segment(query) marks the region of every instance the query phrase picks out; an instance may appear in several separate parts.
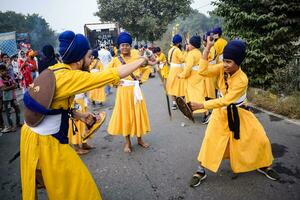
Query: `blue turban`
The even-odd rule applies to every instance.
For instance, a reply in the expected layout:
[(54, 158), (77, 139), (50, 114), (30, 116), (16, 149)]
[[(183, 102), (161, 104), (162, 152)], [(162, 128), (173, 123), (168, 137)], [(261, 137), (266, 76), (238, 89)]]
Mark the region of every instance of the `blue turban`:
[(157, 47), (153, 49), (153, 53), (156, 53), (161, 52), (161, 48), (159, 47)]
[(65, 31), (59, 35), (59, 43), (60, 41), (59, 48), (59, 52), (62, 58), (63, 62), (67, 64), (76, 62), (82, 59), (88, 51), (90, 48), (89, 43), (87, 39), (84, 35), (80, 34), (75, 34), (74, 32), (70, 31)]
[(196, 35), (197, 36), (192, 36), (189, 41), (190, 44), (196, 48), (200, 48), (201, 44), (201, 40), (200, 36)]
[(94, 58), (98, 58), (98, 50), (97, 49), (93, 49), (92, 54), (93, 57), (94, 55)]
[(215, 34), (218, 34), (220, 37), (222, 35), (222, 31), (221, 27), (217, 27), (215, 28), (214, 28), (212, 32)]
[(246, 56), (246, 45), (244, 41), (240, 40), (232, 40), (228, 42), (228, 43), (225, 47), (223, 53), (223, 59), (229, 59), (234, 61), (239, 67), (241, 63), (242, 63)]
[(131, 45), (132, 43), (132, 37), (129, 33), (125, 32), (121, 32), (118, 37), (117, 41), (118, 45), (122, 44), (123, 43), (127, 43)]
[(146, 50), (148, 48), (147, 44), (145, 44), (144, 47)]
[(174, 35), (173, 40), (172, 39), (173, 44), (177, 44), (182, 42), (182, 38), (179, 34), (175, 34), (177, 35)]

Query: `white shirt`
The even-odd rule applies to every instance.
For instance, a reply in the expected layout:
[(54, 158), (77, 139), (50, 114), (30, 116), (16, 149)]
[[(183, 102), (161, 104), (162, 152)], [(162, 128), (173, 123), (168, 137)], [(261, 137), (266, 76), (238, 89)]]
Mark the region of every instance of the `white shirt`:
[(104, 67), (105, 70), (107, 67), (107, 66), (112, 59), (111, 53), (107, 50), (103, 48), (102, 49), (98, 51), (98, 57), (102, 63)]

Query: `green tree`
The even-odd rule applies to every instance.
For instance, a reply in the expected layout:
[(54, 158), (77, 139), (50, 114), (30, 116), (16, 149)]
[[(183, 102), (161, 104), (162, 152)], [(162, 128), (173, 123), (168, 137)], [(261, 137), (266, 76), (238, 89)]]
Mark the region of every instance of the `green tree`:
[(208, 17), (197, 10), (192, 10), (188, 16), (184, 17), (177, 17), (173, 22), (168, 25), (167, 31), (163, 34), (162, 38), (159, 42), (159, 44), (165, 52), (169, 49), (171, 44), (172, 44), (172, 35), (178, 33), (182, 35), (184, 40), (188, 40), (191, 36), (196, 35), (196, 34), (201, 36), (209, 30), (210, 30), (217, 25), (220, 25), (222, 22), (220, 18), (214, 16), (210, 16)]
[(26, 19), (27, 29), (30, 35), (31, 41), (33, 48), (38, 49), (42, 49), (42, 47), (46, 44), (52, 44), (50, 45), (56, 46), (57, 40), (57, 36), (55, 32), (51, 29), (49, 25), (44, 18), (43, 18), (36, 14), (31, 14), (33, 15), (27, 15)]
[(300, 23), (300, 5), (298, 1), (270, 0), (219, 0), (214, 2), (216, 8), (213, 12), (214, 14), (223, 18), (225, 34), (230, 38), (240, 38), (246, 41), (248, 50), (246, 62), (244, 63), (245, 69), (250, 76), (252, 85), (257, 86), (262, 86), (265, 88), (269, 88), (274, 82), (274, 70), (285, 68), (299, 50), (299, 43)]
[(103, 0), (97, 0), (99, 11), (95, 14), (103, 21), (117, 22), (120, 26), (128, 31), (135, 37), (141, 40), (147, 40), (152, 42), (160, 38), (167, 28), (168, 24), (179, 16), (189, 13), (192, 0), (173, 0), (175, 1), (161, 0), (152, 1), (146, 0), (109, 0), (111, 1)]
[(6, 32), (15, 31), (18, 33), (25, 33), (23, 32), (29, 33), (30, 37), (30, 41), (33, 49), (35, 49), (39, 50), (46, 44), (50, 44), (54, 46), (56, 46), (57, 42), (57, 35), (50, 27), (46, 20), (37, 14), (28, 15), (26, 16), (22, 14), (16, 13), (12, 11), (9, 11), (5, 12), (0, 12), (0, 32)]

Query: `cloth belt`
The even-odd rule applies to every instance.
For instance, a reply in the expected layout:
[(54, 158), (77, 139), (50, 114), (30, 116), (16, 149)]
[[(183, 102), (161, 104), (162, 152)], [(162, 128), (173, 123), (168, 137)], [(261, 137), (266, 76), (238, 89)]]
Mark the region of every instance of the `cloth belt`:
[(90, 72), (92, 73), (96, 73), (101, 71), (97, 69), (96, 69), (91, 69)]
[(34, 127), (30, 127), (31, 130), (39, 134), (40, 135), (46, 136), (47, 135), (52, 135), (58, 133), (60, 129), (61, 123), (62, 114), (59, 114), (55, 115), (46, 115), (43, 120), (38, 126)]
[[(228, 124), (230, 131), (232, 131), (234, 135), (234, 139), (240, 139), (240, 123), (238, 110), (237, 106), (238, 107), (248, 110), (248, 107), (244, 105), (243, 105), (247, 98), (246, 97), (246, 93), (241, 97), (234, 103), (232, 103), (226, 107), (227, 111)], [(218, 93), (221, 95), (222, 97), (222, 93)]]
[(138, 100), (139, 101), (143, 100), (143, 98), (141, 90), (139, 83), (139, 81), (133, 81), (129, 80), (121, 79), (121, 83), (120, 85), (124, 87), (133, 86), (134, 86), (134, 96), (135, 104)]
[(172, 63), (170, 65), (171, 68), (181, 68), (185, 66), (185, 64), (184, 63), (180, 64)]
[(160, 69), (163, 69), (164, 65), (164, 63), (160, 63), (159, 66)]
[(199, 71), (199, 66), (197, 65), (195, 66), (193, 66), (192, 69), (194, 71)]

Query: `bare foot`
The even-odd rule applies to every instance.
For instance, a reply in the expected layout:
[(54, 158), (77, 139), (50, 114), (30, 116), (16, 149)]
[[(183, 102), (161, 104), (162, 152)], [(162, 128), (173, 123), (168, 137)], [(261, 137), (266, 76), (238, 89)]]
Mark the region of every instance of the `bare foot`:
[(139, 145), (144, 148), (149, 148), (150, 146), (150, 145), (146, 143), (141, 140), (139, 142), (138, 140), (138, 145)]
[(131, 148), (130, 144), (125, 144), (124, 147), (124, 149), (123, 149), (125, 153), (131, 153), (132, 152), (132, 148)]
[(75, 149), (76, 153), (79, 155), (84, 155), (90, 152), (89, 150), (84, 150), (86, 149), (77, 148), (79, 149)]
[(94, 147), (93, 147), (87, 144), (88, 143), (83, 143), (82, 145), (82, 149), (86, 150), (90, 150), (96, 148)]

